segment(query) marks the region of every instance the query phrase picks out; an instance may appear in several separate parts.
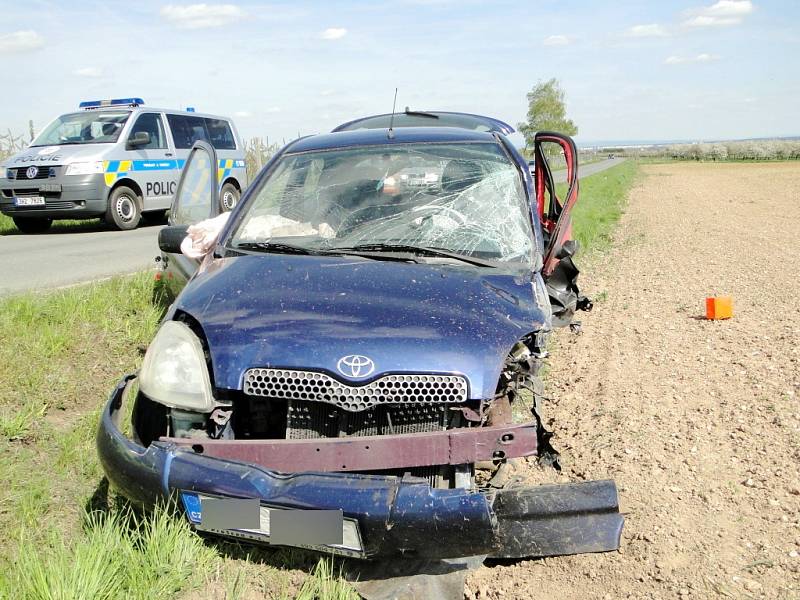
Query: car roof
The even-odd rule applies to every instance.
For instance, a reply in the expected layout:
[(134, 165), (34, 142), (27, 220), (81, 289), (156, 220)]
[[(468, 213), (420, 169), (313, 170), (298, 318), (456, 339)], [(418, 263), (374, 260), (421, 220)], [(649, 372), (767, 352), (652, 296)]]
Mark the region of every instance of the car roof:
[(64, 114), (89, 113), (102, 112), (118, 112), (124, 110), (135, 112), (157, 112), (169, 114), (192, 116), (207, 118), (219, 119), (231, 122), (233, 120), (229, 117), (207, 113), (193, 112), (179, 109), (163, 108), (147, 105), (138, 105), (134, 106), (128, 105), (119, 105), (115, 106), (105, 106), (87, 109), (77, 109)]
[(450, 127), (468, 129), (477, 131), (494, 132), (509, 135), (515, 131), (512, 126), (495, 118), (469, 113), (442, 111), (411, 111), (407, 106), (404, 112), (390, 113), (359, 118), (340, 125), (335, 128), (333, 132), (362, 129), (386, 129), (391, 123), (395, 128), (408, 127)]
[(404, 127), (392, 130), (392, 137), (389, 137), (387, 129), (361, 129), (315, 135), (303, 138), (296, 141), (287, 149), (287, 153), (292, 153), (358, 146), (371, 146), (380, 145), (389, 146), (394, 144), (413, 143), (473, 143), (478, 142), (498, 143), (497, 139), (492, 133), (449, 127)]

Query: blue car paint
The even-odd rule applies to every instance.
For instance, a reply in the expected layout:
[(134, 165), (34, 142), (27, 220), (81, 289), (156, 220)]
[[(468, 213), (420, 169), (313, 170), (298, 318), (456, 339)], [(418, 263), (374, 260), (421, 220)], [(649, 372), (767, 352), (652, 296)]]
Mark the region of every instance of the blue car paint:
[(208, 342), (216, 387), (241, 390), (244, 371), (252, 367), (313, 368), (344, 378), (335, 368), (340, 357), (354, 353), (369, 356), (376, 366), (373, 378), (392, 372), (437, 373), (460, 373), (467, 377), (472, 398), (493, 398), (503, 361), (514, 344), (527, 333), (546, 327), (546, 317), (536, 303), (531, 276), (527, 270), (508, 271), (486, 268), (376, 261), (354, 257), (303, 256), (259, 254), (220, 259), (192, 280), (173, 306), (189, 314), (201, 325)]

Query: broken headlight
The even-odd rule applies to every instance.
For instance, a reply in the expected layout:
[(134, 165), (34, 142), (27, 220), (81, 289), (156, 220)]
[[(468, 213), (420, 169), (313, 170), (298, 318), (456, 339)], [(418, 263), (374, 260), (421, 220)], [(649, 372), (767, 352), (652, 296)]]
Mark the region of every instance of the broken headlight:
[(167, 321), (161, 327), (147, 350), (139, 375), (139, 383), (140, 391), (152, 400), (171, 407), (180, 408), (201, 412), (211, 412), (214, 403), (209, 374), (201, 342), (188, 326), (178, 321)]

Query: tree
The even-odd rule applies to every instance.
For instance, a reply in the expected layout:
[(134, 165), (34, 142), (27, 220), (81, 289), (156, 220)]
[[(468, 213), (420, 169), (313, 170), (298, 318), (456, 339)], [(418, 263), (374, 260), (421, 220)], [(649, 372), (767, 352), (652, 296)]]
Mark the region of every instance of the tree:
[(577, 135), (578, 129), (572, 120), (566, 118), (565, 95), (557, 79), (553, 78), (545, 82), (539, 81), (527, 95), (528, 104), (527, 121), (518, 124), (518, 129), (525, 136), (527, 150), (532, 151), (534, 143), (534, 136), (537, 131), (549, 130), (572, 136)]

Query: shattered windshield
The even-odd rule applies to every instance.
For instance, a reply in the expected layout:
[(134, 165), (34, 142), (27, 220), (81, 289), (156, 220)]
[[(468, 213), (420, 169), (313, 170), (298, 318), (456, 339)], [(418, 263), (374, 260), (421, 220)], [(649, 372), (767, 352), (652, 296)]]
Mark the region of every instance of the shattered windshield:
[(460, 255), (505, 262), (530, 263), (534, 245), (526, 197), (518, 171), (496, 143), (431, 144), (418, 143), (363, 147), (302, 153), (285, 156), (249, 202), (231, 241), (233, 246), (257, 243), (282, 243), (311, 250), (323, 250), (377, 245), (433, 248)]

